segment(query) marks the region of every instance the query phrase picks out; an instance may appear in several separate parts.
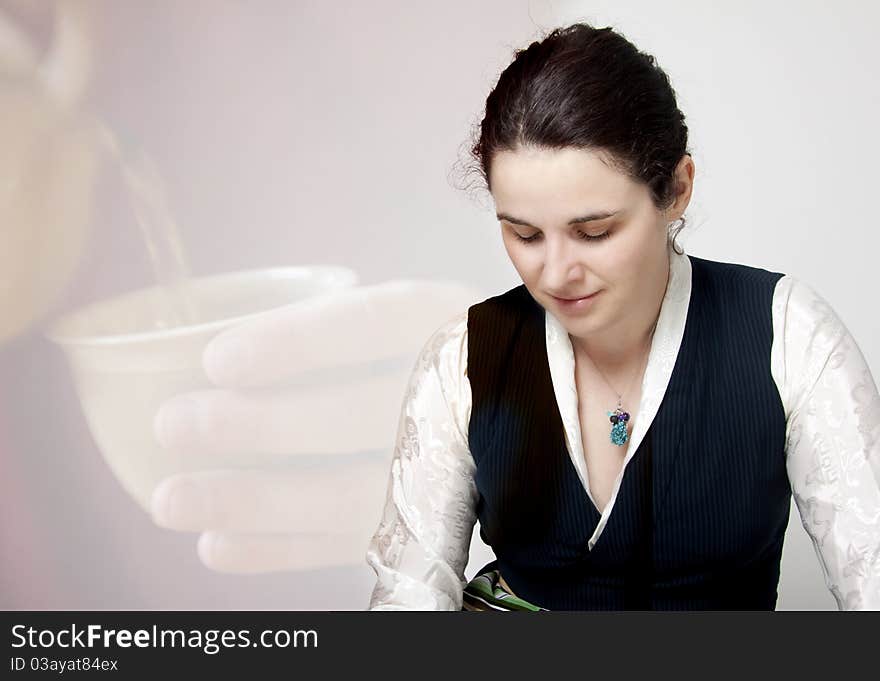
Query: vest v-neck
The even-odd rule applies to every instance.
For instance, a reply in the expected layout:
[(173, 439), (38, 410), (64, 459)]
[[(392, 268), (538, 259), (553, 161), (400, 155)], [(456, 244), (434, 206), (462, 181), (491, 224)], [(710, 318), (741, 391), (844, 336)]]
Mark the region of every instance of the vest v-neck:
[(590, 490), (588, 473), (585, 461), (578, 410), (578, 398), (575, 377), (575, 361), (570, 337), (560, 321), (550, 311), (545, 309), (545, 338), (548, 362), (553, 388), (563, 425), (568, 453), (586, 494), (585, 502), (591, 504), (594, 512), (601, 517), (588, 543), (588, 548), (592, 550), (606, 525), (614, 507), (628, 463), (636, 453), (657, 413), (671, 378), (683, 337), (691, 295), (692, 281), (691, 263), (686, 253), (678, 254), (669, 246), (670, 274), (648, 357), (637, 415), (634, 421), (627, 454), (614, 484), (610, 499), (600, 513)]

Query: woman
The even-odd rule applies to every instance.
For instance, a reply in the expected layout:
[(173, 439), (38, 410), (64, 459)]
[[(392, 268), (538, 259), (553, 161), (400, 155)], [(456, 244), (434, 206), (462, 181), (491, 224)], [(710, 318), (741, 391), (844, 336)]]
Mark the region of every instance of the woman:
[[(438, 330), (427, 343), (414, 370), (401, 416), (385, 511), (366, 556), (378, 577), (370, 609), (672, 610), (775, 609), (780, 560), (792, 493), (840, 609), (880, 609), (880, 580), (876, 566), (880, 536), (880, 398), (864, 358), (837, 314), (807, 285), (783, 273), (688, 256), (674, 243), (691, 195), (695, 167), (687, 148), (687, 129), (667, 77), (654, 61), (614, 31), (580, 24), (556, 30), (518, 53), (488, 98), (474, 154), (495, 204), (506, 250), (524, 284), (472, 306)], [(497, 557), (466, 585), (463, 573), (475, 520)]]

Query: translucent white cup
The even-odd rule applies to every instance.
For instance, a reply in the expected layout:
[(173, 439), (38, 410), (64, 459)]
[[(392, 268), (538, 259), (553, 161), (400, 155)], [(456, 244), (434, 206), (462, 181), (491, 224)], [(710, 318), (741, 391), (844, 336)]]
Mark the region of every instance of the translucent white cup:
[(209, 458), (162, 448), (156, 440), (153, 429), (155, 413), (165, 400), (179, 393), (212, 387), (202, 368), (202, 354), (208, 342), (219, 332), (273, 308), (356, 285), (358, 280), (356, 273), (348, 268), (328, 265), (312, 265), (242, 271), (189, 279), (184, 285), (200, 316), (201, 323), (157, 329), (157, 314), (169, 292), (157, 286), (142, 289), (90, 304), (65, 315), (52, 325), (46, 335), (64, 350), (90, 431), (107, 464), (126, 491), (149, 513), (152, 490), (162, 479), (175, 473), (213, 468), (254, 466), (255, 462), (214, 455)]

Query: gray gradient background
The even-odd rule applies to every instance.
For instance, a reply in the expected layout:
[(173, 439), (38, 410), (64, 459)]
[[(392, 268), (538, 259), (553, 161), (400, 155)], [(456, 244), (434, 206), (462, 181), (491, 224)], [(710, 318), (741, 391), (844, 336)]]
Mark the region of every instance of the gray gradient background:
[[(649, 2), (447, 1), (443, 2), (109, 1), (95, 2), (94, 67), (83, 104), (131, 143), (150, 151), (166, 180), (194, 274), (289, 264), (338, 263), (355, 269), (365, 285), (403, 277), (459, 280), (490, 296), (521, 283), (505, 254), (490, 205), (450, 186), (450, 174), (500, 70), (542, 30), (577, 20), (615, 26), (644, 51), (653, 53), (670, 76), (689, 126), (696, 171), (694, 195), (680, 242), (690, 254), (793, 274), (808, 282), (829, 301), (851, 331), (877, 377), (880, 366), (880, 330), (876, 310), (877, 197), (880, 104), (875, 47), (879, 6), (862, 2)], [(62, 355), (39, 335), (44, 322), (80, 304), (153, 283), (145, 249), (113, 177), (100, 181), (88, 241), (68, 284), (37, 322), (0, 347), (0, 461), (6, 492), (1, 498), (0, 609), (364, 609), (375, 577), (367, 565), (259, 575), (222, 575), (204, 567), (195, 552), (195, 534), (160, 529), (126, 496), (105, 466), (87, 430)], [(835, 609), (810, 542), (793, 507), (783, 558), (778, 609)], [(492, 557), (476, 531), (467, 576)], [(47, 40), (39, 11), (29, 26), (38, 44)], [(21, 3), (0, 1), (13, 13)]]

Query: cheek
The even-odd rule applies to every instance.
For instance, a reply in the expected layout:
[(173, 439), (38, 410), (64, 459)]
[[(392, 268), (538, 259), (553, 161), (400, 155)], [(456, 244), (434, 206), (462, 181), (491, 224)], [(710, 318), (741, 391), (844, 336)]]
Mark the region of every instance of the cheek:
[(625, 284), (637, 279), (650, 261), (651, 248), (646, 248), (646, 240), (648, 236), (645, 232), (637, 229), (631, 229), (625, 235), (621, 233), (621, 238), (611, 247), (603, 261), (603, 268), (611, 278)]
[(521, 250), (515, 242), (514, 238), (507, 235), (505, 235), (502, 240), (503, 245), (508, 256), (514, 263), (521, 259), (522, 255)]
[(628, 286), (629, 274), (635, 266), (632, 260), (632, 253), (624, 244), (618, 243), (605, 248), (600, 257), (596, 257), (593, 271), (597, 277), (610, 288), (614, 289)]
[(516, 243), (512, 237), (504, 242), (505, 248), (510, 259), (516, 270), (522, 274), (532, 271), (540, 265), (540, 256), (534, 248)]

